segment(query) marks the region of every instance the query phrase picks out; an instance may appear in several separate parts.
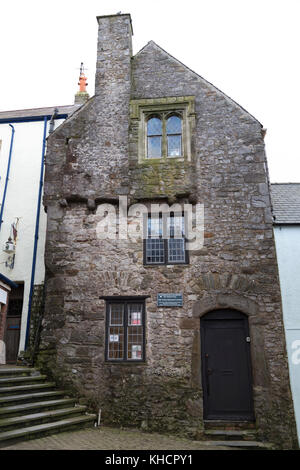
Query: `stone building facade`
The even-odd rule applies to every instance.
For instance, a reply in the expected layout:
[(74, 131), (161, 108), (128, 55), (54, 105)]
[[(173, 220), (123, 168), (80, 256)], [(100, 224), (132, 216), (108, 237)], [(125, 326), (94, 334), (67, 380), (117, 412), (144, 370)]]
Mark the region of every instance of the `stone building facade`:
[[(63, 123), (48, 139), (44, 200), (48, 219), (45, 256), (46, 266), (46, 297), (38, 363), (65, 385), (89, 399), (94, 408), (101, 409), (104, 423), (141, 426), (145, 429), (180, 433), (193, 437), (201, 437), (207, 421), (217, 420), (254, 422), (260, 438), (272, 441), (284, 448), (292, 448), (297, 442), (282, 320), (281, 301), (272, 226), (272, 218), (264, 143), (264, 131), (260, 123), (236, 103), (151, 41), (136, 56), (132, 55), (130, 14), (98, 17), (99, 28), (95, 96)], [(157, 231), (153, 241), (135, 240), (123, 236), (120, 217), (116, 226), (116, 239), (98, 235), (107, 214), (105, 208), (114, 207), (118, 215), (120, 198), (128, 203), (128, 209), (139, 203), (150, 209), (151, 203), (204, 206), (204, 245), (183, 254), (181, 241), (167, 244)], [(155, 229), (165, 220), (163, 210), (145, 224)], [(172, 298), (164, 297), (166, 304), (159, 305), (158, 294), (178, 294)]]

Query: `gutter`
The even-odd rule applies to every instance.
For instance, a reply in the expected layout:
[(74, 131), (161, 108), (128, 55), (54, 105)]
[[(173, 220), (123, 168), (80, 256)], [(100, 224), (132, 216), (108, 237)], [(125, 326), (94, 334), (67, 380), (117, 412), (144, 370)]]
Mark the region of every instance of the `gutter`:
[(30, 291), (29, 296), (28, 310), (26, 331), (25, 342), (25, 350), (27, 349), (29, 337), (32, 302), (35, 275), (36, 261), (37, 250), (39, 229), (40, 213), (42, 193), (43, 186), (44, 168), (44, 163), (46, 143), (46, 136), (48, 116), (44, 116), (44, 127), (42, 147), (42, 153), (40, 174), (40, 178), (38, 199), (35, 230), (33, 255), (31, 275)]
[[(50, 115), (31, 116), (25, 117), (18, 117), (12, 118), (14, 117), (8, 118), (0, 118), (0, 124), (11, 123), (16, 123), (42, 121), (46, 118), (49, 120), (51, 119), (53, 115), (48, 114)], [(63, 114), (57, 114), (55, 115), (55, 119), (65, 119), (70, 115), (65, 113)]]
[(14, 138), (14, 136), (15, 130), (13, 125), (9, 123), (9, 125), (12, 129), (11, 140), (10, 146), (8, 163), (7, 168), (6, 178), (4, 191), (1, 205), (0, 218), (0, 230), (1, 232), (1, 228), (3, 220), (3, 218), (2, 220), (5, 203), (6, 195), (9, 178), (10, 169), (12, 153)]
[(0, 273), (0, 280), (6, 284), (13, 288), (17, 288), (18, 286), (19, 285), (7, 278), (7, 277)]

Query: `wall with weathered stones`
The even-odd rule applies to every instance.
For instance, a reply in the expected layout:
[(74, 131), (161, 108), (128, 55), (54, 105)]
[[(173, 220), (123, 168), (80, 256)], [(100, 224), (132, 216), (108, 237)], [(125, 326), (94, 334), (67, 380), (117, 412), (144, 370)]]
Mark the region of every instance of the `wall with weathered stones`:
[[(87, 398), (94, 407), (102, 409), (102, 416), (105, 423), (141, 426), (145, 429), (182, 433), (194, 437), (203, 433), (203, 408), (201, 378), (200, 319), (205, 313), (218, 308), (234, 308), (249, 316), (253, 377), (253, 391), (256, 422), (260, 437), (277, 443), (279, 447), (292, 448), (297, 442), (290, 389), (282, 320), (280, 293), (274, 244), (264, 145), (261, 125), (238, 105), (151, 42), (132, 59), (130, 17), (126, 15), (99, 18), (99, 37), (95, 96), (49, 137), (47, 150), (44, 203), (47, 208), (48, 221), (45, 262), (47, 271), (46, 300), (41, 345), (38, 363), (62, 383)], [(205, 213), (204, 248), (191, 252), (189, 265), (143, 266), (143, 241), (98, 239), (97, 226), (102, 219), (100, 204), (106, 202), (117, 204), (119, 195), (127, 195), (130, 204), (140, 201), (146, 204), (155, 201), (204, 203)], [(138, 162), (138, 139), (135, 122), (130, 115), (130, 100), (170, 97), (195, 96), (195, 123), (191, 137), (191, 162), (171, 160), (157, 163), (154, 169), (150, 162)], [(99, 297), (115, 295), (146, 295), (146, 363), (105, 363), (105, 301)], [(156, 297), (158, 292), (183, 292), (183, 308), (157, 308)]]

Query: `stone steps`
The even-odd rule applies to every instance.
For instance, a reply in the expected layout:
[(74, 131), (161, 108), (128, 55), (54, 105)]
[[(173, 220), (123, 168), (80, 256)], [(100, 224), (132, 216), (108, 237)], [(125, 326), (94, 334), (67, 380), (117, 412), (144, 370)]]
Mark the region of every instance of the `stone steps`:
[(6, 387), (0, 386), (0, 397), (4, 394), (8, 394), (12, 395), (17, 394), (20, 392), (32, 391), (44, 389), (51, 389), (55, 387), (55, 383), (49, 382), (50, 383), (45, 382), (47, 383), (34, 384)]
[(20, 366), (13, 367), (1, 366), (0, 369), (0, 377), (4, 377), (25, 375), (25, 376), (32, 373), (34, 369)]
[(256, 429), (256, 426), (254, 422), (244, 421), (233, 421), (213, 420), (204, 420), (204, 424), (205, 430), (215, 430), (219, 429), (224, 430), (249, 430)]
[(5, 431), (9, 429), (13, 428), (17, 425), (22, 424), (24, 427), (32, 425), (36, 422), (39, 424), (45, 422), (49, 421), (53, 421), (58, 418), (67, 417), (71, 415), (77, 415), (81, 414), (86, 411), (86, 406), (75, 406), (70, 408), (64, 408), (56, 410), (48, 411), (13, 417), (0, 419), (0, 434)]
[(219, 430), (208, 430), (204, 431), (204, 435), (210, 439), (215, 440), (213, 439), (220, 440), (237, 440), (241, 441), (243, 440), (254, 441), (257, 439), (256, 432), (255, 430), (223, 430), (217, 429)]
[(31, 383), (40, 382), (38, 381), (46, 380), (46, 376), (44, 375), (39, 375), (35, 376), (31, 376), (9, 377), (2, 378), (0, 375), (0, 388), (3, 384), (3, 386), (12, 386), (16, 384), (23, 383), (29, 384)]
[(76, 400), (72, 398), (63, 398), (63, 399), (33, 402), (31, 403), (27, 403), (19, 405), (6, 406), (0, 407), (0, 419), (7, 418), (5, 417), (21, 416), (28, 413), (29, 411), (40, 410), (50, 410), (54, 408), (57, 409), (67, 406), (75, 405)]
[(15, 441), (36, 438), (41, 436), (86, 426), (92, 426), (96, 419), (96, 415), (86, 413), (86, 406), (78, 406), (75, 399), (69, 397), (67, 392), (63, 390), (56, 390), (54, 382), (47, 382), (47, 377), (42, 375), (38, 371), (33, 368), (19, 367), (6, 367), (0, 366), (0, 446), (6, 446)]
[(25, 439), (29, 439), (33, 437), (39, 437), (69, 430), (73, 430), (78, 425), (87, 425), (91, 426), (95, 420), (95, 415), (84, 415), (76, 417), (53, 422), (50, 422), (33, 426), (20, 428), (0, 433), (0, 444), (9, 445), (9, 441), (15, 441), (21, 438)]
[(209, 445), (211, 445), (230, 448), (236, 448), (246, 450), (273, 450), (274, 448), (272, 444), (260, 442), (258, 441), (246, 441), (242, 440), (242, 441), (231, 440), (217, 441), (214, 440), (209, 442)]
[(204, 421), (204, 438), (212, 445), (229, 448), (233, 448), (253, 450), (271, 450), (274, 448), (273, 444), (258, 441), (255, 423), (244, 421), (237, 422), (213, 421)]
[(42, 392), (18, 395), (13, 395), (0, 397), (0, 406), (4, 406), (9, 403), (11, 404), (15, 404), (21, 401), (26, 402), (31, 402), (38, 399), (43, 398), (54, 397), (64, 395), (67, 393), (64, 391), (59, 391), (55, 390), (55, 391)]

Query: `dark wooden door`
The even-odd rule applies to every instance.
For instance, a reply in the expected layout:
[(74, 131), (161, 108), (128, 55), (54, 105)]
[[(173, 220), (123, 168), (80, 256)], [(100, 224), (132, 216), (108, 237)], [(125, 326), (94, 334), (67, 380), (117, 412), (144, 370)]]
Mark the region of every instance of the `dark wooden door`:
[(20, 334), (20, 329), (22, 312), (23, 302), (24, 285), (22, 282), (18, 282), (18, 287), (12, 289), (9, 296), (9, 300), (7, 313), (6, 324), (5, 338), (6, 350), (6, 362), (11, 363), (15, 363), (17, 360), (19, 346)]
[(20, 335), (20, 326), (21, 316), (8, 316), (6, 320), (6, 332), (5, 336), (6, 352), (6, 362), (9, 363), (16, 362), (18, 354), (19, 343)]
[(204, 399), (204, 419), (221, 420), (247, 420), (252, 421), (254, 418), (252, 396), (252, 378), (248, 320), (244, 314), (233, 310), (218, 310), (207, 314), (201, 318), (201, 341), (202, 363), (202, 372)]

